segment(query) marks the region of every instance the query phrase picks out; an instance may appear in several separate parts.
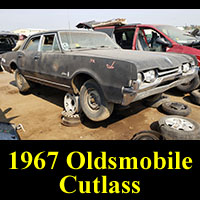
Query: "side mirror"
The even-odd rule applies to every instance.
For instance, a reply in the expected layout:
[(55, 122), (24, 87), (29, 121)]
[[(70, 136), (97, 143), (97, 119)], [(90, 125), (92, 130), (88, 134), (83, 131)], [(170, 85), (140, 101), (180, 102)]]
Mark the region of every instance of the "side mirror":
[(167, 41), (163, 38), (159, 37), (156, 39), (156, 43), (166, 46), (170, 47), (171, 49), (172, 45), (169, 41)]

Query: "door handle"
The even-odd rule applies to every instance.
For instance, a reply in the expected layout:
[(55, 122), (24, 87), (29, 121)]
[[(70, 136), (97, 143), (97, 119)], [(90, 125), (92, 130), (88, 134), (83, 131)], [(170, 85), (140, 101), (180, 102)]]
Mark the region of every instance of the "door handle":
[(37, 60), (41, 57), (38, 55), (37, 55), (33, 57), (35, 58), (33, 59)]

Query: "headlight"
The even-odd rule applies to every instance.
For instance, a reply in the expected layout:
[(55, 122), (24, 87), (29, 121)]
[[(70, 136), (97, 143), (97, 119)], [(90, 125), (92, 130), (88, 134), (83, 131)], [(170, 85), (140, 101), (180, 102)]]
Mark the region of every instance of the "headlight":
[(190, 70), (190, 64), (188, 63), (186, 63), (182, 65), (182, 70), (185, 74), (186, 73)]
[(144, 77), (144, 81), (148, 83), (154, 82), (156, 78), (156, 72), (153, 70), (151, 70), (143, 73)]

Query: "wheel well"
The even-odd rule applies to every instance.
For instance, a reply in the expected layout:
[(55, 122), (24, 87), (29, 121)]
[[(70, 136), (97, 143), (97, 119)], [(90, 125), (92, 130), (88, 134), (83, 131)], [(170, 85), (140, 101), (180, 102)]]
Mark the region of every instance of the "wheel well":
[(83, 84), (85, 82), (90, 79), (94, 79), (89, 75), (85, 74), (79, 74), (72, 79), (72, 84), (73, 90), (75, 94), (79, 94), (81, 87)]
[(10, 65), (11, 70), (15, 71), (17, 68), (17, 67), (16, 63), (12, 62)]

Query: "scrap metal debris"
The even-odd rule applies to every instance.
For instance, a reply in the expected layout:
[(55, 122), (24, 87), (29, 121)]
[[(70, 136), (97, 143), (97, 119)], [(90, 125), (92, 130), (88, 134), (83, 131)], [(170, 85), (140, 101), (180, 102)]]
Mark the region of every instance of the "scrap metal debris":
[(97, 22), (94, 20), (88, 22), (84, 22), (80, 23), (75, 27), (80, 28), (84, 28), (89, 29), (99, 27), (105, 26), (109, 26), (116, 25), (114, 26), (120, 25), (118, 26), (127, 24), (127, 20), (123, 18), (116, 18), (118, 19), (113, 19), (106, 21), (101, 22)]
[(0, 140), (20, 140), (20, 138), (17, 132), (17, 128), (18, 129), (17, 127), (24, 127), (22, 125), (18, 126), (20, 125), (16, 126), (15, 124), (11, 123), (4, 122), (0, 122)]

